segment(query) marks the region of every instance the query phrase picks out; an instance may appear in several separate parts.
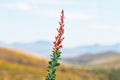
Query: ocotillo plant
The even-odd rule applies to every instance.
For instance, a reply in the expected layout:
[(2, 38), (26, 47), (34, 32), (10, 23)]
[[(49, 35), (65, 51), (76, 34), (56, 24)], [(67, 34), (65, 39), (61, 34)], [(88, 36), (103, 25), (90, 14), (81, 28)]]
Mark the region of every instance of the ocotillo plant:
[(55, 41), (53, 42), (54, 46), (51, 56), (51, 58), (49, 62), (48, 70), (48, 74), (46, 78), (46, 80), (56, 80), (56, 67), (60, 66), (59, 60), (61, 59), (60, 56), (61, 58), (61, 53), (60, 49), (62, 48), (62, 42), (64, 38), (63, 36), (64, 32), (64, 10), (62, 10), (61, 13), (59, 25), (60, 25), (58, 29), (57, 28), (58, 33), (56, 37), (55, 35)]

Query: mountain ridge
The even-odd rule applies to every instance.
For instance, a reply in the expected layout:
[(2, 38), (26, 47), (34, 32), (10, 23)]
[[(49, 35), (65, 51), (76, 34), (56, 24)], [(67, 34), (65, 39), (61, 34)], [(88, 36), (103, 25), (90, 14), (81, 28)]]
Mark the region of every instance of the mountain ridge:
[[(119, 52), (120, 52), (120, 44), (118, 43), (119, 44), (109, 45), (102, 45), (98, 44), (85, 46), (78, 46), (71, 48), (64, 48), (63, 46), (62, 52), (65, 54), (62, 54), (62, 57), (67, 57), (65, 58), (69, 57), (73, 57), (85, 54), (86, 53), (90, 53), (94, 54), (106, 52), (110, 51)], [(8, 44), (1, 42), (0, 41), (0, 45), (5, 46), (7, 46), (21, 49), (35, 54), (37, 55), (41, 55), (47, 57), (48, 57), (51, 52), (51, 51), (53, 47), (52, 43), (50, 41), (46, 41), (42, 40), (43, 41), (38, 41), (26, 43), (21, 43), (17, 42), (9, 44)]]
[(101, 66), (112, 67), (110, 68), (115, 67), (117, 67), (115, 66), (120, 67), (120, 53), (111, 51), (110, 51), (108, 52), (107, 52), (96, 54), (87, 53), (82, 55), (71, 58), (64, 59), (64, 61), (65, 61), (72, 64), (89, 65), (90, 66)]

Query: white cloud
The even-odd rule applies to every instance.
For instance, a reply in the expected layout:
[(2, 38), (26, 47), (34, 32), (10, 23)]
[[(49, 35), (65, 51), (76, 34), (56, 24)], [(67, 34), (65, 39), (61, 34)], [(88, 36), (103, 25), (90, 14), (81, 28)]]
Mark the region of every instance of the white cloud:
[(94, 29), (111, 29), (112, 27), (108, 25), (104, 24), (93, 24), (90, 26)]
[[(51, 0), (53, 1), (45, 0), (24, 0), (24, 4), (23, 2), (11, 3), (7, 4), (3, 4), (4, 7), (10, 9), (18, 9), (24, 11), (28, 11), (30, 12), (38, 15), (41, 16), (52, 17), (50, 16), (54, 17), (58, 17), (60, 11), (59, 10), (58, 11), (59, 7), (55, 8), (51, 7), (49, 8), (45, 8), (45, 10), (43, 6), (42, 8), (40, 4), (44, 5), (47, 4), (53, 4), (57, 5), (68, 4), (72, 4), (72, 1), (67, 2), (69, 1), (64, 2), (66, 1)], [(77, 10), (65, 10), (65, 16), (67, 20), (88, 20), (95, 17), (94, 15), (90, 13), (89, 15), (89, 13), (81, 12)], [(78, 3), (81, 5), (95, 6), (95, 3), (81, 2), (83, 3)], [(38, 5), (35, 5), (36, 4)]]
[(77, 4), (80, 4), (78, 5), (89, 7), (96, 7), (97, 6), (96, 2), (81, 2)]
[(108, 24), (93, 24), (90, 26), (92, 29), (101, 30), (120, 30), (120, 26), (113, 25), (115, 26)]
[[(65, 16), (66, 20), (87, 20), (91, 19), (95, 17), (96, 16), (88, 14), (78, 11), (71, 11), (65, 10)], [(37, 9), (35, 11), (35, 8), (32, 12), (34, 13), (41, 16), (50, 17), (59, 17), (60, 13), (60, 10), (53, 9), (51, 10), (46, 10), (39, 8)]]
[(24, 0), (27, 2), (34, 4), (41, 4), (54, 5), (68, 5), (73, 3), (70, 2), (63, 1), (57, 0)]
[(29, 11), (31, 9), (30, 5), (29, 5), (25, 3), (10, 3), (8, 4), (2, 4), (2, 7), (10, 9), (19, 9), (25, 11)]
[(29, 5), (24, 3), (17, 3), (16, 2), (15, 7), (25, 11), (27, 11), (31, 9)]
[(25, 2), (35, 4), (39, 4), (40, 6), (40, 4), (53, 5), (62, 5), (60, 6), (64, 5), (68, 6), (69, 5), (76, 5), (74, 4), (81, 6), (94, 7), (96, 7), (96, 2), (92, 2), (88, 1), (90, 2), (86, 1), (80, 1), (68, 0), (70, 1), (64, 0), (24, 0)]
[(78, 11), (69, 11), (65, 13), (65, 14), (67, 18), (67, 19), (74, 20), (87, 20), (95, 17), (91, 15), (88, 15), (88, 14)]

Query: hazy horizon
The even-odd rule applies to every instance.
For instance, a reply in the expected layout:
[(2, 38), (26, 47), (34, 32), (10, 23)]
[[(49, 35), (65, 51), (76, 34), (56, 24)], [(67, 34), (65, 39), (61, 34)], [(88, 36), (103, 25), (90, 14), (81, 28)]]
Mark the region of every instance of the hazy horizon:
[(64, 47), (70, 47), (82, 45), (92, 45), (96, 44), (109, 45), (120, 43), (120, 36), (119, 38), (120, 30), (120, 22), (119, 24), (120, 17), (119, 12), (120, 14), (119, 7), (120, 7), (119, 3), (120, 1), (116, 0), (103, 0), (99, 1), (89, 0), (80, 1), (76, 0), (71, 0), (67, 1), (61, 0), (50, 0), (52, 1), (46, 0), (23, 0), (19, 1), (11, 0), (10, 1), (4, 0), (0, 0), (0, 41), (7, 42), (5, 43), (22, 42), (34, 42), (40, 40), (47, 40), (52, 42), (54, 41), (54, 37), (56, 34), (56, 29), (59, 25), (58, 23), (61, 9), (64, 9), (65, 13), (65, 39), (63, 43)]
[[(9, 45), (18, 44), (29, 44), (39, 42), (42, 44), (42, 42), (46, 44), (46, 43), (50, 43), (52, 46), (53, 41), (45, 40), (38, 40), (29, 42), (28, 41), (26, 42), (18, 42), (20, 41), (10, 42), (0, 41), (0, 46), (2, 46), (1, 43)], [(89, 44), (81, 45), (79, 44), (75, 46), (66, 46), (62, 45), (65, 46), (62, 48), (70, 48), (73, 49), (71, 48), (82, 47), (88, 47), (92, 46), (90, 47), (95, 46), (111, 46), (120, 45), (120, 43), (106, 44), (102, 44), (97, 43), (93, 44)], [(4, 46), (4, 45), (3, 44), (3, 46)]]

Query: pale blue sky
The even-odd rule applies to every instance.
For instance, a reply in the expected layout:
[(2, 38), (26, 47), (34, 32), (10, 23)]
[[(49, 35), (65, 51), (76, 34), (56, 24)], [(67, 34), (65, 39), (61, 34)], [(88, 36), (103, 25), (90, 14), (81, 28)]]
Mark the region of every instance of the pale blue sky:
[(120, 1), (118, 0), (69, 0), (0, 0), (0, 41), (3, 41), (8, 43), (15, 42), (33, 42), (39, 40), (46, 40), (53, 41), (56, 34), (56, 29), (59, 25), (58, 26), (59, 17), (61, 9), (65, 9), (65, 38), (64, 43), (63, 43), (65, 47), (70, 47), (80, 45), (88, 45), (99, 44), (108, 45), (118, 43), (120, 43)]

